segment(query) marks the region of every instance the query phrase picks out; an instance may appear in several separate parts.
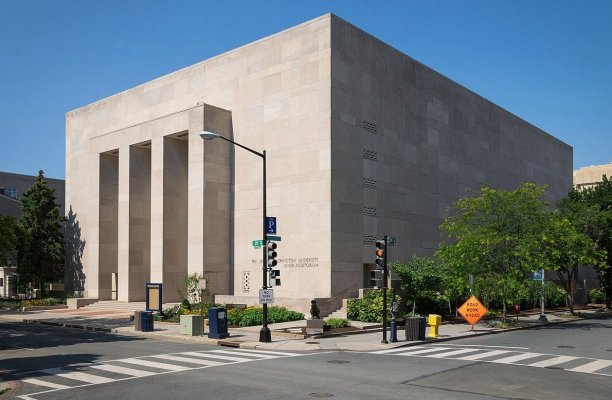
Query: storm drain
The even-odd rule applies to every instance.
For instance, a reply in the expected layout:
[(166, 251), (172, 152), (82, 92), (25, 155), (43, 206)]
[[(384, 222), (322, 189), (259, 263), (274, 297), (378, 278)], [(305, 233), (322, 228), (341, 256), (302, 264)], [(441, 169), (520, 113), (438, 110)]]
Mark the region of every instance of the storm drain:
[(310, 392), (309, 397), (318, 398), (326, 398), (333, 397), (333, 394), (327, 393), (311, 393)]
[(561, 348), (574, 349), (575, 347), (576, 346), (565, 345), (560, 345), (556, 347)]
[(338, 364), (345, 364), (350, 363), (350, 361), (344, 360), (329, 360), (331, 361), (327, 361), (327, 363)]

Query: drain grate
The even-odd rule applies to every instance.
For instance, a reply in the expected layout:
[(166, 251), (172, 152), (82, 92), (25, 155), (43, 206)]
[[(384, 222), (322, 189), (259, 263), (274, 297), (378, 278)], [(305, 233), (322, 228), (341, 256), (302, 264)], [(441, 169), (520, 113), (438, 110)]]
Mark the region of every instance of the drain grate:
[(315, 341), (309, 341), (305, 342), (305, 344), (319, 344), (319, 342)]
[(329, 360), (331, 361), (327, 361), (327, 363), (338, 364), (345, 364), (350, 363), (350, 361), (344, 360)]
[(574, 349), (575, 347), (576, 346), (567, 345), (560, 345), (556, 347), (561, 348)]
[(310, 392), (309, 397), (318, 398), (328, 398), (333, 397), (333, 394), (327, 393), (311, 393)]

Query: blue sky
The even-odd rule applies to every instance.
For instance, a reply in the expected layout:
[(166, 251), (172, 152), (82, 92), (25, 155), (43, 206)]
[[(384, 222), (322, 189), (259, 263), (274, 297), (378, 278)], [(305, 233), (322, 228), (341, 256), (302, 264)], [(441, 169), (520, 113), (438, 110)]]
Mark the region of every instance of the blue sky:
[(358, 1), (290, 1), (235, 1), (81, 0), (0, 0), (0, 170), (33, 175), (43, 168), (48, 177), (65, 178), (65, 113), (79, 107), (327, 13), (332, 12), (574, 147), (574, 168), (612, 162), (612, 0), (573, 1), (487, 1)]

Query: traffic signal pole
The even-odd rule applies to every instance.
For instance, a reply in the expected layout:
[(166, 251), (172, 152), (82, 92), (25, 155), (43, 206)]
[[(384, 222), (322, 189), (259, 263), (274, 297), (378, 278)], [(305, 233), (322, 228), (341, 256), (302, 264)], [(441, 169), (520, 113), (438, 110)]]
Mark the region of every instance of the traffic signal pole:
[[(268, 289), (267, 280), (268, 267), (267, 256), (268, 252), (267, 239), (267, 231), (266, 188), (266, 149), (261, 153), (263, 160), (263, 217), (262, 246), (263, 251), (262, 258), (262, 270), (263, 280), (262, 289)], [(267, 303), (263, 304), (262, 316), (263, 324), (260, 333), (259, 342), (264, 342), (268, 343), (271, 342), (271, 332), (268, 326), (268, 310)]]

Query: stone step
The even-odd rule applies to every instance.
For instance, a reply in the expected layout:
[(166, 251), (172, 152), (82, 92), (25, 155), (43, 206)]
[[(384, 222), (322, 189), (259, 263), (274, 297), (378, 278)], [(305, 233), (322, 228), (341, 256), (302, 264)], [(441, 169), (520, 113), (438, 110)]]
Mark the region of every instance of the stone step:
[[(107, 310), (120, 311), (132, 312), (135, 311), (144, 311), (146, 307), (146, 302), (130, 302), (108, 301), (100, 301), (81, 308), (82, 310), (91, 311), (109, 311)], [(167, 303), (162, 305), (162, 309), (171, 308), (177, 303)]]

